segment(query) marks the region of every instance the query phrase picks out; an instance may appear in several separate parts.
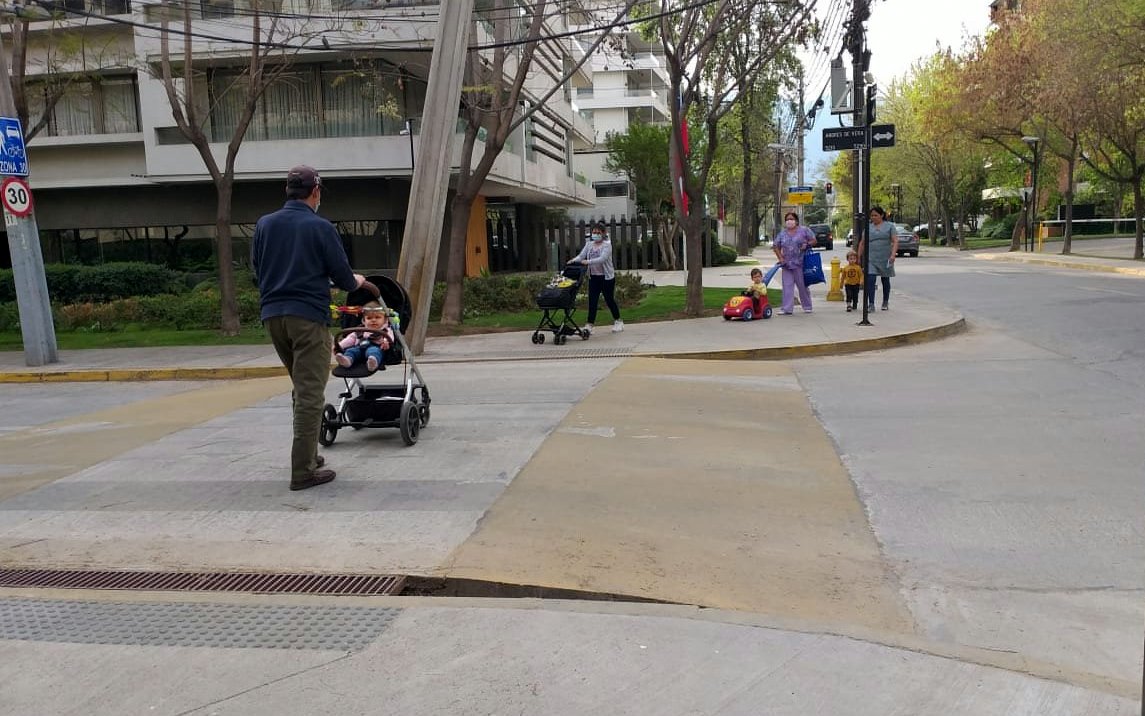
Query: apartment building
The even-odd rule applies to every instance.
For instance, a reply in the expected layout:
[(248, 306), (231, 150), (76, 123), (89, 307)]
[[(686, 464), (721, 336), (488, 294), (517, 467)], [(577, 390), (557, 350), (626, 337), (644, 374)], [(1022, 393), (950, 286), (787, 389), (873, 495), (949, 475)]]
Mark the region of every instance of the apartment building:
[[(59, 0), (65, 17), (30, 23), (28, 71), (29, 125), (44, 124), (27, 145), (45, 261), (177, 260), (183, 268), (210, 265), (216, 206), (215, 188), (199, 154), (178, 129), (159, 72), (163, 15), (169, 12), (176, 91), (183, 92), (182, 2), (191, 2), (193, 79), (201, 125), (220, 164), (239, 118), (254, 14), (249, 0)], [(263, 96), (237, 157), (232, 217), (238, 258), (258, 216), (282, 204), (285, 169), (300, 162), (315, 166), (326, 180), (322, 214), (336, 223), (356, 268), (393, 269), (398, 261), (412, 175), (419, 149), (419, 128), (437, 16), (448, 4), (418, 0), (274, 0), (262, 24), (279, 23), (270, 63), (289, 62), (289, 67)], [(573, 147), (591, 142), (591, 129), (570, 102), (578, 88), (591, 85), (591, 68), (585, 67), (514, 133), (487, 179), (469, 236), (477, 255), (490, 245), (481, 216), (519, 216), (554, 206), (588, 206), (592, 190), (574, 175)], [(576, 59), (579, 45), (546, 43), (527, 86), (525, 102), (536, 102)], [(492, 42), (492, 17), (475, 24), (474, 44)], [(551, 33), (567, 30), (564, 16), (549, 18)], [(518, 251), (498, 238), (498, 251)], [(460, 126), (455, 150), (460, 154)]]
[(650, 42), (633, 29), (618, 35), (619, 43), (603, 43), (592, 58), (592, 85), (576, 89), (573, 104), (580, 114), (593, 124), (592, 142), (576, 148), (574, 163), (577, 174), (583, 176), (593, 190), (594, 206), (586, 208), (576, 208), (569, 212), (574, 218), (587, 220), (615, 216), (634, 216), (637, 212), (634, 189), (626, 176), (610, 173), (604, 167), (607, 157), (606, 140), (610, 133), (624, 134), (631, 123), (638, 122), (657, 124), (670, 122), (670, 82), (661, 48), (656, 41)]

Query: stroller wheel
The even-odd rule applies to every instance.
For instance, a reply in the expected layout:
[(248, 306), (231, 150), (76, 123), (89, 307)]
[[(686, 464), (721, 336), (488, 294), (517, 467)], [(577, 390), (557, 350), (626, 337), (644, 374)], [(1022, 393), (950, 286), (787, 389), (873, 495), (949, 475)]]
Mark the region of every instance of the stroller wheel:
[(408, 401), (403, 404), (399, 422), (399, 426), (403, 442), (408, 446), (415, 444), (418, 440), (421, 426), (421, 418), (419, 414), (418, 406), (412, 402)]
[(579, 334), (582, 340), (588, 340), (592, 334), (587, 329), (580, 329)]
[(418, 413), (420, 421), (420, 426), (423, 427), (427, 426), (430, 420), (431, 413), (430, 412), (430, 406), (426, 404), (422, 403), (418, 405)]
[(535, 332), (532, 336), (532, 342), (535, 344), (543, 344), (545, 341), (545, 336), (539, 332)]
[(335, 441), (339, 426), (340, 421), (336, 410), (333, 405), (327, 404), (324, 406), (319, 435), (319, 443), (325, 447), (332, 445)]

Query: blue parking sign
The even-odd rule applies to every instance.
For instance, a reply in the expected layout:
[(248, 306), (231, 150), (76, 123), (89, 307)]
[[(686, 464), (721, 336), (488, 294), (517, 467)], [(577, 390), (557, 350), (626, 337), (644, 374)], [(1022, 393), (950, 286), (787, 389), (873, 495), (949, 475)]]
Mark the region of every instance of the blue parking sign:
[(0, 117), (0, 175), (25, 177), (29, 175), (23, 132), (19, 118)]

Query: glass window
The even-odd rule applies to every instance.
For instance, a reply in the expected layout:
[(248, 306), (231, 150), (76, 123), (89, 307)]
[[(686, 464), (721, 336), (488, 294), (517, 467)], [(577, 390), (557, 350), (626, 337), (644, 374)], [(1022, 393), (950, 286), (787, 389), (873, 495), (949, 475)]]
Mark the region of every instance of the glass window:
[(234, 14), (234, 0), (201, 0), (201, 13), (203, 18), (207, 19), (232, 17)]
[(260, 102), (261, 112), (256, 111), (256, 120), (265, 123), (264, 137), (268, 139), (294, 139), (320, 136), (318, 132), (317, 111), (317, 89), (313, 80), (313, 73), (305, 71), (285, 73), (267, 88)]
[(614, 197), (624, 197), (628, 196), (628, 189), (627, 182), (597, 182), (594, 185), (597, 198)]
[(134, 77), (124, 77), (122, 78), (102, 78), (99, 84), (102, 100), (103, 133), (132, 133), (140, 131), (136, 98), (137, 94)]
[(52, 134), (60, 136), (89, 135), (96, 133), (92, 109), (93, 99), (92, 84), (78, 81), (70, 84), (56, 104), (52, 112), (54, 120)]

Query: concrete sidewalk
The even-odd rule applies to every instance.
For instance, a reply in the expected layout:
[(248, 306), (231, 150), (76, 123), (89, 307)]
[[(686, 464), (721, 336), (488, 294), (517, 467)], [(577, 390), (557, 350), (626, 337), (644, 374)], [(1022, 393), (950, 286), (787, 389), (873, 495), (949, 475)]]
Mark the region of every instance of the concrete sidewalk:
[[(563, 346), (552, 345), (552, 334), (544, 345), (532, 345), (530, 331), (429, 338), (419, 364), (462, 362), (644, 356), (733, 359), (779, 359), (879, 349), (939, 338), (962, 330), (962, 317), (943, 306), (895, 293), (890, 311), (871, 314), (871, 326), (856, 326), (861, 314), (845, 312), (843, 302), (826, 302), (826, 285), (812, 287), (814, 312), (785, 316), (776, 311), (772, 319), (749, 322), (725, 321), (721, 317), (627, 324), (621, 334), (610, 333), (610, 324), (603, 323), (588, 341), (573, 337)], [(259, 378), (285, 375), (270, 345), (240, 346), (192, 346), (172, 348), (138, 348), (61, 351), (59, 363), (36, 368), (26, 367), (22, 352), (0, 352), (0, 382), (186, 380)], [(729, 297), (747, 283), (748, 266), (705, 268), (704, 286), (729, 288)], [(652, 272), (644, 280), (660, 285), (683, 285), (684, 272)], [(756, 255), (766, 261), (762, 251)]]
[[(136, 377), (232, 377), (277, 372), (277, 359), (266, 346), (68, 352), (65, 364), (31, 377), (125, 382), (0, 386), (0, 567), (404, 574), (615, 593), (682, 604), (416, 597), (370, 598), (0, 589), (0, 714), (635, 714), (740, 714), (881, 716), (888, 713), (987, 716), (1136, 714), (1135, 684), (1123, 677), (1076, 671), (1027, 655), (921, 638), (875, 541), (854, 486), (791, 368), (782, 362), (629, 359), (633, 356), (775, 358), (882, 347), (959, 330), (960, 315), (899, 294), (864, 327), (816, 287), (814, 312), (744, 324), (715, 318), (638, 325), (560, 346), (532, 346), (527, 332), (432, 340), (421, 362), (433, 394), (433, 419), (412, 448), (390, 430), (344, 431), (324, 454), (340, 476), (328, 486), (298, 494), (286, 491), (290, 385), (283, 377), (241, 381), (135, 383)], [(746, 268), (708, 269), (704, 284), (740, 287)], [(0, 354), (4, 376), (28, 374), (9, 354)]]
[[(1120, 257), (1082, 254), (1064, 255), (1047, 251), (1035, 252), (984, 251), (970, 253), (974, 259), (1015, 263), (1056, 268), (1106, 273), (1112, 273), (1145, 278), (1145, 262)], [(1085, 247), (1075, 244), (1075, 250), (1083, 251)]]

